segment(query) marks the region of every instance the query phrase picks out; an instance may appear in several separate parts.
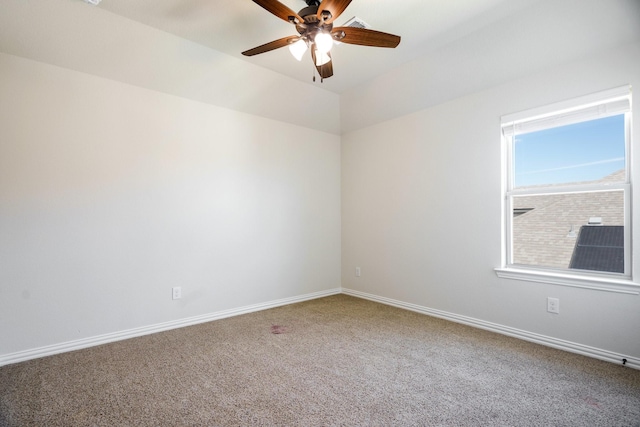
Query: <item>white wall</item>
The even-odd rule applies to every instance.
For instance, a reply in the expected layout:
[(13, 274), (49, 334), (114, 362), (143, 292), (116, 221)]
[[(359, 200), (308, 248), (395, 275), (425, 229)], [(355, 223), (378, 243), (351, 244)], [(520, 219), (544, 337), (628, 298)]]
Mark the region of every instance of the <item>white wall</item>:
[[(640, 358), (640, 297), (499, 279), (492, 270), (500, 264), (500, 167), (499, 116), (629, 83), (640, 88), (639, 3), (635, 0), (587, 0), (545, 1), (509, 21), (480, 30), (340, 96), (332, 94), (78, 2), (29, 2), (10, 0), (11, 13), (0, 14), (0, 50), (43, 62), (0, 54), (0, 356), (28, 350), (285, 298), (342, 287)], [(561, 299), (560, 316), (545, 311), (548, 295)], [(169, 289), (182, 285), (184, 298), (172, 302)], [(639, 223), (640, 195), (635, 188), (635, 223)], [(640, 227), (634, 228), (634, 245), (640, 247)], [(176, 62), (170, 51), (189, 52)], [(634, 172), (640, 173), (639, 155), (634, 155)], [(362, 278), (353, 277), (355, 266), (362, 267)], [(640, 139), (636, 125), (634, 150)], [(350, 132), (337, 137), (340, 127)]]
[[(201, 315), (340, 287), (340, 141), (339, 136), (197, 102), (5, 54), (0, 56), (0, 355)], [(183, 298), (172, 302), (171, 287), (182, 286)]]
[[(640, 88), (640, 43), (636, 42), (546, 69), (523, 78), (343, 135), (342, 144), (342, 284), (344, 288), (542, 335), (640, 358), (640, 296), (501, 279), (493, 271), (501, 263), (501, 183), (500, 116), (519, 111), (627, 84)], [(636, 125), (633, 140), (635, 178), (640, 174), (640, 131)], [(559, 297), (561, 312), (558, 316), (546, 312), (546, 297)], [(640, 225), (640, 193), (635, 185), (633, 222)], [(637, 253), (640, 246), (640, 227), (635, 227), (633, 243)], [(640, 270), (640, 258), (636, 252), (634, 263), (636, 281)], [(362, 277), (354, 277), (355, 266), (362, 267)], [(366, 89), (372, 94), (377, 87), (371, 86)]]

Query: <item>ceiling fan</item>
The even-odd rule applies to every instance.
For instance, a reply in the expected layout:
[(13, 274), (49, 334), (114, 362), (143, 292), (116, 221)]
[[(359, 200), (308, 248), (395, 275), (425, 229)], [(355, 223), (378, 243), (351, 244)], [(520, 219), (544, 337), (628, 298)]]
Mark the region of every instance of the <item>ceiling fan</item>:
[(297, 13), (277, 0), (252, 0), (256, 3), (279, 18), (295, 25), (296, 29), (299, 34), (282, 38), (242, 52), (244, 56), (251, 56), (263, 53), (286, 46), (288, 46), (292, 54), (300, 61), (306, 50), (310, 49), (313, 62), (321, 78), (327, 78), (333, 76), (333, 67), (330, 51), (334, 41), (349, 44), (378, 47), (395, 48), (400, 42), (400, 37), (395, 35), (357, 27), (333, 27), (333, 21), (345, 10), (352, 0), (304, 0), (308, 5)]

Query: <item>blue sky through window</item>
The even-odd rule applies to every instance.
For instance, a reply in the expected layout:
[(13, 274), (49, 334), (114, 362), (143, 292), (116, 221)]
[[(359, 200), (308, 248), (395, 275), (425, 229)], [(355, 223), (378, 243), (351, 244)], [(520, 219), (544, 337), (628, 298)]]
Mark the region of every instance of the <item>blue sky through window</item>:
[(514, 149), (515, 187), (581, 182), (598, 180), (625, 167), (625, 133), (624, 114), (523, 134), (517, 135)]

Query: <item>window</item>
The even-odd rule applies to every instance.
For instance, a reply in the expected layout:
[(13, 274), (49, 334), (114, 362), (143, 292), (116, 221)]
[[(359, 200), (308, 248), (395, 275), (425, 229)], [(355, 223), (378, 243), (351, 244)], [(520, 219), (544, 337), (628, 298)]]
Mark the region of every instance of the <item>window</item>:
[(629, 155), (630, 146), (631, 92), (629, 86), (554, 105), (503, 117), (501, 121), (504, 156), (504, 222), (503, 264), (502, 271), (514, 270), (557, 277), (578, 277), (590, 280), (631, 280), (631, 213)]

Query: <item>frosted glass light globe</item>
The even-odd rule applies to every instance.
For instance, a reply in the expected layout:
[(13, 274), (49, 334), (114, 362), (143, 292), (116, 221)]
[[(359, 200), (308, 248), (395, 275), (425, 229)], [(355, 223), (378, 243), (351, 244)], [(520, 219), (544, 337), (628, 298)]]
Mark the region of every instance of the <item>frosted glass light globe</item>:
[(333, 45), (333, 40), (330, 34), (322, 32), (316, 34), (314, 41), (317, 50), (322, 53), (328, 53), (331, 49)]
[(317, 66), (321, 66), (329, 62), (331, 59), (327, 53), (320, 52), (317, 48), (315, 52), (316, 61), (315, 65)]
[(302, 58), (307, 49), (307, 46), (304, 40), (301, 39), (296, 42), (292, 44), (289, 45), (289, 49), (292, 55), (300, 62)]

